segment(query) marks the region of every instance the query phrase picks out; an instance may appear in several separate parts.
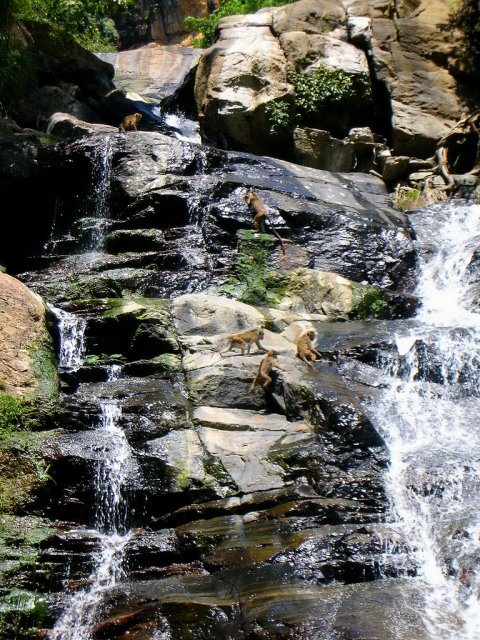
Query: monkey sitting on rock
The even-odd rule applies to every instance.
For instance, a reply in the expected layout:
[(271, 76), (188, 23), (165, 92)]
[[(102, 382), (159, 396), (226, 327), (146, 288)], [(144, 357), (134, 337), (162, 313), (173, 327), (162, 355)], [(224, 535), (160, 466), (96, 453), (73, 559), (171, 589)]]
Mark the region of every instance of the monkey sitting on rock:
[(267, 222), (268, 222), (272, 232), (280, 242), (283, 254), (285, 257), (285, 249), (284, 242), (291, 242), (282, 238), (276, 230), (270, 220), (265, 204), (257, 193), (251, 190), (247, 192), (245, 198), (246, 204), (253, 209), (255, 214), (253, 220), (254, 229), (262, 233), (268, 233)]
[(142, 114), (138, 113), (133, 113), (135, 114), (128, 115), (124, 117), (119, 126), (119, 132), (134, 131), (138, 131), (137, 127), (142, 119)]
[[(321, 354), (313, 347), (312, 342), (315, 337), (315, 332), (310, 329), (303, 332), (300, 336), (297, 341), (297, 356), (303, 361), (312, 369), (314, 369), (313, 363), (316, 361), (317, 357), (321, 357)], [(310, 362), (309, 357), (311, 360)]]
[(257, 372), (250, 388), (250, 393), (253, 393), (255, 386), (259, 383), (263, 382), (262, 386), (264, 390), (268, 390), (268, 388), (271, 384), (273, 380), (270, 374), (272, 367), (274, 366), (282, 371), (286, 371), (280, 367), (276, 359), (278, 354), (276, 350), (269, 350), (261, 361)]
[(264, 339), (264, 332), (262, 328), (259, 328), (254, 330), (248, 330), (230, 335), (228, 339), (229, 343), (226, 349), (221, 352), (221, 355), (233, 350), (233, 345), (238, 345), (241, 350), (242, 357), (246, 351), (249, 356), (251, 346), (255, 343), (259, 351), (266, 353), (268, 351), (259, 342)]

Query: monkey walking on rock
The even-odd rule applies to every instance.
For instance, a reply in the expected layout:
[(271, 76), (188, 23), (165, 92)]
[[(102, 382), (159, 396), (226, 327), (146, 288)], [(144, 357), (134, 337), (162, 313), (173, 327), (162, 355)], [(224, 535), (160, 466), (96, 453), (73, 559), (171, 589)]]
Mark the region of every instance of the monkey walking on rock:
[(230, 335), (228, 339), (229, 341), (227, 348), (220, 352), (222, 356), (229, 351), (233, 351), (233, 345), (239, 345), (241, 352), (242, 357), (246, 351), (248, 356), (250, 353), (251, 345), (256, 344), (258, 351), (266, 353), (268, 351), (260, 344), (260, 340), (263, 340), (265, 335), (262, 328), (257, 329), (244, 331)]
[(265, 204), (257, 193), (251, 190), (246, 194), (245, 199), (247, 206), (252, 207), (255, 213), (253, 220), (254, 229), (262, 233), (268, 233), (267, 221), (272, 232), (280, 242), (283, 254), (285, 257), (285, 249), (284, 242), (292, 242), (289, 240), (283, 239), (279, 234), (273, 225), (268, 214)]

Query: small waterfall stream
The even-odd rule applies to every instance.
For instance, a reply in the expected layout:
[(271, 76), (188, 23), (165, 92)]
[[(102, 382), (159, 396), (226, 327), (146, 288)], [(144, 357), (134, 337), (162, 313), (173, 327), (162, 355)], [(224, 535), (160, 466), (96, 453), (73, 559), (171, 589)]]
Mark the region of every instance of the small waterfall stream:
[(58, 320), (60, 335), (59, 365), (60, 369), (69, 370), (77, 370), (81, 365), (83, 356), (84, 344), (84, 336), (86, 325), (85, 319), (55, 307), (50, 307), (52, 312)]
[[(86, 640), (90, 638), (98, 606), (107, 590), (114, 586), (124, 574), (122, 565), (125, 547), (131, 538), (127, 528), (127, 502), (123, 493), (127, 476), (127, 464), (131, 454), (130, 447), (123, 431), (119, 425), (121, 414), (121, 408), (117, 400), (103, 398), (100, 402), (101, 413), (98, 430), (103, 440), (101, 461), (98, 465), (95, 481), (95, 512), (94, 525), (99, 537), (99, 549), (93, 560), (94, 568), (88, 579), (88, 587), (74, 594), (62, 616), (57, 622), (53, 630), (53, 639), (58, 640)], [(109, 379), (117, 378), (114, 371)]]
[(478, 497), (480, 493), (480, 432), (477, 425), (480, 412), (480, 316), (474, 308), (479, 286), (475, 281), (475, 252), (480, 245), (480, 205), (441, 205), (413, 217), (421, 259), (418, 293), (423, 306), (407, 331), (396, 336), (397, 353), (384, 358), (381, 363), (390, 381), (380, 400), (372, 408), (375, 424), (384, 437), (390, 452), (390, 463), (386, 483), (392, 506), (391, 517), (394, 527), (403, 538), (417, 567), (416, 585), (423, 601), (422, 619), (425, 629), (418, 637), (433, 640), (475, 640), (480, 634), (480, 514), (478, 510)]
[(89, 244), (91, 249), (96, 250), (100, 248), (104, 238), (106, 226), (109, 216), (109, 211), (110, 189), (112, 169), (112, 156), (111, 139), (109, 135), (99, 136), (100, 144), (94, 146), (93, 171), (93, 194), (94, 198), (92, 216), (93, 214), (93, 222)]

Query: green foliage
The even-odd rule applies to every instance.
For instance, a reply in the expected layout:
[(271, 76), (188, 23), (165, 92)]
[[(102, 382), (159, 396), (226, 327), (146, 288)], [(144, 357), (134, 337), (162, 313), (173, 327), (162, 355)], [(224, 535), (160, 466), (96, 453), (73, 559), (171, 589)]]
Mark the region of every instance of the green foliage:
[(22, 400), (16, 396), (2, 392), (0, 395), (0, 434), (10, 432), (22, 428), (23, 420), (24, 404)]
[(295, 105), (300, 117), (318, 112), (322, 107), (340, 105), (354, 101), (361, 103), (370, 98), (371, 89), (368, 77), (363, 75), (355, 76), (350, 76), (340, 69), (334, 69), (326, 67), (320, 67), (312, 73), (308, 74), (292, 73), (288, 79), (295, 87)]
[(50, 38), (57, 48), (72, 38), (85, 48), (96, 51), (116, 49), (118, 37), (114, 24), (110, 16), (114, 13), (124, 10), (134, 0), (1, 0), (2, 4), (0, 11), (0, 58), (1, 62), (0, 77), (0, 115), (6, 115), (31, 82), (35, 66), (31, 51), (22, 44), (17, 38), (14, 26), (16, 22), (33, 22), (47, 25), (50, 30)]
[(111, 50), (115, 47), (118, 37), (111, 15), (126, 9), (134, 0), (6, 0), (8, 4), (7, 11), (10, 20), (40, 22), (48, 25), (59, 34), (64, 34), (74, 38), (80, 45), (92, 50)]
[(28, 50), (22, 50), (16, 47), (8, 33), (0, 31), (0, 58), (1, 62), (0, 79), (0, 116), (6, 115), (10, 107), (23, 93), (32, 74), (33, 68), (33, 63), (31, 55)]
[(451, 15), (450, 26), (459, 28), (463, 33), (465, 37), (466, 51), (477, 71), (480, 69), (480, 7), (477, 0), (452, 0), (450, 4), (450, 13)]
[(4, 445), (10, 434), (17, 432), (28, 432), (44, 428), (47, 418), (55, 413), (58, 409), (56, 401), (49, 398), (42, 397), (41, 401), (31, 399), (17, 396), (0, 390), (0, 448)]
[(307, 74), (293, 73), (289, 75), (289, 82), (295, 86), (295, 95), (293, 105), (286, 101), (268, 103), (264, 109), (270, 126), (269, 130), (271, 135), (276, 135), (291, 128), (296, 123), (304, 121), (311, 115), (318, 113), (322, 108), (350, 104), (365, 104), (371, 97), (371, 87), (368, 77), (364, 75), (350, 76), (340, 69), (334, 69), (321, 66), (312, 73)]
[(288, 130), (297, 119), (291, 104), (285, 101), (277, 102), (271, 101), (265, 107), (265, 111), (269, 124), (269, 130), (270, 134), (275, 135)]
[(255, 234), (247, 229), (243, 234), (239, 242), (238, 255), (235, 267), (235, 276), (225, 285), (221, 288), (220, 292), (248, 304), (256, 306), (274, 306), (280, 298), (286, 287), (286, 277), (279, 274), (267, 271), (268, 263), (275, 240), (270, 234)]
[(382, 298), (381, 291), (375, 287), (363, 287), (354, 290), (354, 302), (355, 306), (350, 315), (351, 318), (356, 319), (379, 319), (384, 318), (387, 310), (387, 304)]
[(219, 8), (208, 16), (203, 18), (187, 17), (184, 22), (185, 30), (189, 32), (196, 32), (199, 34), (193, 41), (194, 46), (203, 48), (208, 47), (213, 43), (215, 34), (219, 20), (225, 16), (234, 15), (242, 15), (255, 12), (264, 7), (269, 7), (282, 6), (290, 3), (296, 0), (221, 0)]

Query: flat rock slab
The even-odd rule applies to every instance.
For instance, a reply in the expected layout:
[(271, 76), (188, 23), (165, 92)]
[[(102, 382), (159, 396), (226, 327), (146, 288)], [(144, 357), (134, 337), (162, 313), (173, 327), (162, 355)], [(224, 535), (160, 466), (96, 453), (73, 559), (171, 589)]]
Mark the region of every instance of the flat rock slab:
[(284, 473), (281, 467), (268, 459), (278, 447), (294, 445), (313, 436), (312, 429), (302, 422), (288, 422), (285, 417), (277, 414), (260, 414), (252, 411), (201, 406), (196, 408), (193, 415), (194, 419), (199, 425), (199, 435), (207, 451), (220, 459), (225, 469), (243, 493), (280, 488), (284, 486)]
[(195, 63), (201, 50), (191, 48), (175, 46), (164, 46), (156, 44), (114, 53), (97, 54), (103, 59), (111, 63), (115, 69), (115, 84), (119, 88), (144, 97), (164, 97), (171, 94), (181, 83), (189, 70)]

